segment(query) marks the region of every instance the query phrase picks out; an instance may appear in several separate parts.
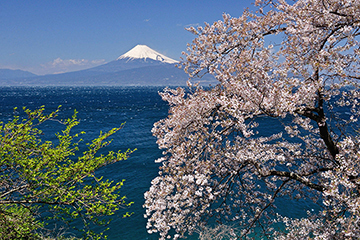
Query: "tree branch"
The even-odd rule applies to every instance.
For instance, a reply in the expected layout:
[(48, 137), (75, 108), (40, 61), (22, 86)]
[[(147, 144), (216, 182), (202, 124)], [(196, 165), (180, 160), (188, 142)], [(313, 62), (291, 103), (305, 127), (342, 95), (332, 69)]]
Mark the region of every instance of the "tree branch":
[[(326, 121), (326, 118), (323, 107), (324, 103), (324, 99), (319, 89), (317, 92), (318, 98), (317, 96), (318, 106), (315, 108), (307, 108), (304, 110), (300, 110), (294, 111), (297, 113), (305, 117), (309, 118), (317, 123), (320, 133), (320, 137), (324, 142), (328, 150), (333, 158), (334, 159), (339, 152), (338, 148), (334, 142), (330, 134), (328, 129), (328, 125)], [(315, 74), (315, 78), (318, 79), (319, 75), (319, 70), (316, 70)]]
[(14, 192), (17, 192), (22, 189), (29, 187), (29, 184), (24, 184), (26, 185), (20, 186), (18, 187), (10, 190), (4, 193), (0, 196), (0, 199)]
[(275, 200), (275, 199), (277, 195), (280, 191), (285, 185), (286, 183), (290, 181), (290, 179), (288, 179), (284, 181), (283, 182), (276, 190), (272, 196), (270, 202), (257, 213), (256, 214), (254, 218), (252, 219), (251, 223), (244, 233), (241, 235), (241, 239), (242, 238), (248, 233), (255, 223), (260, 217), (266, 209), (272, 205)]
[(315, 183), (310, 182), (309, 180), (298, 174), (293, 172), (288, 172), (275, 170), (271, 170), (267, 173), (269, 174), (262, 174), (260, 173), (262, 177), (277, 176), (282, 177), (286, 177), (290, 179), (295, 180), (311, 188), (320, 192), (323, 192), (325, 189), (325, 187)]
[(67, 202), (50, 202), (38, 200), (2, 200), (1, 202), (0, 200), (0, 204), (40, 204), (57, 205), (72, 205), (71, 203)]

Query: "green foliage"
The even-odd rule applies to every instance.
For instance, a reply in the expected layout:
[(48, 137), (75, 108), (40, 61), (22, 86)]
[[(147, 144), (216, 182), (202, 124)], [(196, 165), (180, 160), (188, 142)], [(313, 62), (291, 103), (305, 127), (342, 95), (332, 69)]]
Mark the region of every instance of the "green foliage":
[(42, 226), (42, 224), (36, 220), (32, 213), (34, 213), (28, 208), (24, 207), (13, 204), (5, 204), (0, 206), (0, 239), (33, 239), (39, 237), (34, 231)]
[(85, 238), (104, 238), (103, 232), (95, 233), (90, 228), (91, 224), (105, 225), (111, 220), (101, 217), (113, 215), (121, 207), (126, 207), (132, 204), (125, 201), (125, 197), (119, 194), (124, 180), (116, 183), (96, 176), (95, 171), (101, 167), (110, 164), (126, 159), (132, 151), (120, 152), (109, 152), (105, 154), (98, 154), (99, 150), (106, 146), (112, 141), (107, 139), (122, 128), (123, 123), (119, 128), (115, 128), (105, 133), (101, 132), (99, 137), (90, 142), (86, 151), (79, 153), (79, 144), (82, 140), (78, 137), (85, 132), (71, 134), (71, 129), (79, 124), (75, 112), (72, 118), (59, 122), (63, 124), (65, 129), (60, 133), (56, 134), (57, 139), (56, 143), (43, 140), (42, 132), (38, 126), (49, 120), (55, 120), (59, 109), (49, 114), (44, 114), (44, 107), (33, 111), (23, 108), (28, 117), (22, 120), (17, 114), (13, 120), (5, 124), (0, 121), (0, 233), (1, 239), (33, 239), (38, 237), (37, 230), (45, 231), (50, 225), (44, 224), (51, 219), (69, 224), (76, 219), (81, 219), (83, 223), (82, 231)]

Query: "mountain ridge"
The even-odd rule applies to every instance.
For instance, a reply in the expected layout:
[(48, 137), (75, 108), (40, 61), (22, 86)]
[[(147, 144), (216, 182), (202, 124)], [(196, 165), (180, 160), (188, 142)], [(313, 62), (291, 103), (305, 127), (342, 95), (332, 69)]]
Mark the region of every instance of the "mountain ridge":
[(20, 69), (15, 70), (11, 69), (0, 69), (0, 79), (9, 79), (20, 78), (33, 77), (37, 76), (37, 75), (28, 71), (18, 70)]
[(130, 61), (134, 59), (144, 59), (145, 62), (147, 58), (158, 61), (171, 64), (179, 62), (166, 56), (162, 54), (161, 54), (145, 45), (136, 45), (136, 46), (124, 54), (117, 58), (117, 60), (125, 59), (129, 59), (127, 60)]
[[(185, 86), (189, 76), (182, 70), (176, 67), (177, 61), (159, 53), (144, 45), (137, 45), (133, 48), (115, 60), (109, 62), (98, 66), (78, 71), (55, 74), (17, 78), (12, 78), (2, 79), (0, 74), (0, 86)], [(214, 80), (213, 76), (198, 80), (205, 83), (211, 82)]]

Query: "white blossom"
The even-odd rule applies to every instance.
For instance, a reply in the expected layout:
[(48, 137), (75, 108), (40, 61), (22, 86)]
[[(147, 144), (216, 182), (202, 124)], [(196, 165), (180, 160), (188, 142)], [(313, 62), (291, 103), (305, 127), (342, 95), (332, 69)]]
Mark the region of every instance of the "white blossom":
[[(235, 221), (238, 238), (246, 238), (261, 228), (265, 234), (273, 234), (278, 239), (348, 239), (360, 236), (360, 165), (360, 138), (356, 131), (358, 127), (360, 87), (359, 47), (360, 29), (360, 0), (300, 0), (296, 1), (276, 0), (256, 0), (257, 12), (244, 11), (240, 18), (223, 14), (223, 20), (197, 28), (189, 29), (196, 37), (185, 52), (182, 67), (192, 78), (207, 71), (218, 79), (218, 85), (206, 90), (189, 82), (190, 91), (181, 88), (164, 90), (160, 95), (170, 104), (169, 116), (155, 123), (152, 131), (165, 156), (157, 161), (162, 163), (159, 175), (151, 183), (151, 187), (145, 194), (145, 203), (148, 232), (160, 233), (160, 239), (180, 238), (205, 226), (210, 217), (219, 222)], [(287, 197), (296, 204), (297, 199), (322, 202), (319, 212), (309, 209), (308, 218), (293, 219), (276, 215), (276, 205), (278, 197)], [(285, 224), (286, 232), (274, 232), (274, 222)]]

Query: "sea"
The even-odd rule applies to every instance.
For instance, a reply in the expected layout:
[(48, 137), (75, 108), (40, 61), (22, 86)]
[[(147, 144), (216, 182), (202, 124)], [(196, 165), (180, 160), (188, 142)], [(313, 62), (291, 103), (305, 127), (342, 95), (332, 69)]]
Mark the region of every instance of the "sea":
[[(137, 149), (128, 160), (119, 162), (102, 168), (97, 172), (98, 176), (102, 175), (106, 178), (115, 181), (125, 180), (121, 194), (126, 196), (128, 201), (135, 202), (130, 208), (120, 209), (116, 215), (112, 216), (112, 221), (106, 234), (110, 240), (158, 239), (157, 235), (147, 233), (144, 215), (145, 211), (142, 206), (144, 202), (144, 193), (149, 189), (151, 180), (156, 177), (159, 170), (159, 165), (153, 161), (161, 156), (162, 151), (157, 148), (156, 138), (152, 136), (151, 131), (154, 122), (166, 117), (168, 112), (168, 104), (161, 99), (158, 93), (163, 88), (145, 87), (15, 87), (1, 87), (0, 92), (0, 121), (5, 122), (12, 121), (15, 112), (23, 116), (22, 107), (34, 110), (44, 105), (46, 114), (55, 110), (61, 105), (58, 120), (70, 118), (76, 109), (80, 124), (73, 129), (73, 133), (83, 131), (87, 133), (81, 136), (85, 143), (100, 135), (100, 131), (104, 132), (125, 123), (124, 127), (112, 137), (112, 143), (103, 151), (112, 151), (132, 149)], [(48, 126), (42, 127), (45, 138), (56, 141), (55, 133), (64, 130), (64, 126), (56, 122), (49, 122)], [(121, 216), (126, 212), (133, 213), (131, 217), (125, 218)], [(72, 235), (70, 229), (61, 233), (65, 235)]]
[[(128, 160), (118, 162), (100, 169), (97, 174), (114, 181), (126, 180), (120, 194), (127, 196), (128, 201), (135, 202), (132, 206), (126, 209), (122, 209), (112, 217), (112, 221), (106, 234), (110, 240), (126, 240), (159, 239), (157, 234), (148, 234), (146, 228), (146, 220), (144, 216), (145, 211), (143, 207), (144, 201), (144, 193), (149, 189), (151, 180), (157, 176), (160, 165), (154, 161), (161, 156), (162, 152), (157, 146), (155, 137), (150, 133), (155, 122), (168, 116), (169, 105), (161, 99), (158, 92), (164, 89), (160, 87), (1, 87), (0, 92), (0, 121), (7, 122), (12, 120), (15, 113), (22, 114), (23, 107), (33, 110), (45, 106), (45, 113), (49, 113), (61, 106), (58, 119), (66, 119), (71, 117), (76, 109), (80, 124), (73, 129), (73, 133), (83, 131), (87, 132), (82, 137), (85, 143), (98, 136), (100, 131), (104, 132), (125, 123), (124, 127), (112, 137), (112, 143), (103, 151), (112, 151), (132, 149), (137, 149)], [(284, 213), (290, 212), (299, 217), (305, 208), (311, 210), (313, 207), (307, 203), (300, 200), (296, 208), (285, 200), (280, 204)], [(44, 134), (48, 139), (56, 141), (54, 133), (64, 130), (63, 125), (51, 122), (43, 128)], [(133, 213), (131, 217), (125, 218), (121, 216), (126, 212)], [(63, 231), (63, 235), (75, 235), (70, 230)], [(274, 123), (269, 118), (267, 123), (274, 127)], [(198, 239), (195, 234), (187, 239)]]

